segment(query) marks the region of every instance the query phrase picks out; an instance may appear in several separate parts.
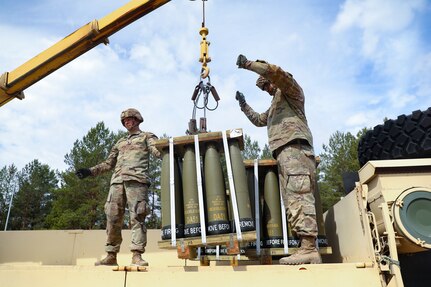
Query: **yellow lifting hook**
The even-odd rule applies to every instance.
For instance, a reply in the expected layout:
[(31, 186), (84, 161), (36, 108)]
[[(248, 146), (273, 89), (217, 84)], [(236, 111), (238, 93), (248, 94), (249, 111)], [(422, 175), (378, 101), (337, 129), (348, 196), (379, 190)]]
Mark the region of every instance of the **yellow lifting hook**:
[(208, 54), (209, 47), (210, 43), (206, 40), (206, 36), (207, 36), (209, 32), (208, 28), (204, 27), (202, 27), (199, 32), (199, 33), (202, 37), (202, 39), (200, 43), (200, 56), (199, 60), (202, 64), (202, 69), (201, 78), (205, 79), (205, 78), (209, 76), (210, 71), (207, 65), (211, 60), (211, 59)]

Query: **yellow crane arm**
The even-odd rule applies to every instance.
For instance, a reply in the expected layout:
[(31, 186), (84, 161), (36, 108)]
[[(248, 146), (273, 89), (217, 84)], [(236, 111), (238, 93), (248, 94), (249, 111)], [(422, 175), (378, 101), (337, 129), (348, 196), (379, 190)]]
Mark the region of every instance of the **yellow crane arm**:
[(63, 39), (12, 71), (3, 73), (0, 78), (0, 107), (15, 98), (24, 99), (23, 90), (27, 88), (74, 59), (85, 53), (101, 43), (108, 44), (108, 37), (128, 25), (170, 1), (171, 0), (132, 0), (123, 6), (102, 18), (91, 22), (83, 26)]

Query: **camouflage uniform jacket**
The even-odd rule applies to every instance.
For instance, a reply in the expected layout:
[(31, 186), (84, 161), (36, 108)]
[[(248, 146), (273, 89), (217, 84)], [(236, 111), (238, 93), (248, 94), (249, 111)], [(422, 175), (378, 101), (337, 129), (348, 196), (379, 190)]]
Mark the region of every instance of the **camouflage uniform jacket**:
[(148, 170), (149, 151), (155, 156), (160, 157), (160, 153), (154, 146), (154, 141), (158, 139), (154, 134), (147, 132), (140, 131), (138, 132), (127, 136), (119, 140), (113, 147), (107, 159), (103, 162), (91, 168), (92, 175), (96, 176), (107, 171), (114, 169), (114, 172), (111, 179), (111, 184), (117, 183), (121, 183), (132, 180), (144, 183), (149, 183)]
[(303, 90), (290, 73), (284, 71), (278, 66), (258, 61), (246, 66), (246, 68), (259, 73), (277, 87), (277, 91), (273, 97), (270, 108), (265, 112), (260, 114), (254, 111), (248, 104), (244, 104), (241, 109), (253, 124), (260, 127), (267, 125), (269, 146), (272, 152), (292, 141), (299, 139), (306, 140), (313, 147), (313, 141), (311, 132), (308, 126), (304, 108), (305, 100)]

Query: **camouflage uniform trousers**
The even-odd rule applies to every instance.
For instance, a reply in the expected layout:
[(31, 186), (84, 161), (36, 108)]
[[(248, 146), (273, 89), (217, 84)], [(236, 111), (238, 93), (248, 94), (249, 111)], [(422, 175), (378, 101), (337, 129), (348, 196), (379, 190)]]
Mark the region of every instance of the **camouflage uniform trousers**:
[(310, 236), (317, 237), (318, 231), (316, 216), (315, 199), (313, 193), (316, 187), (316, 165), (312, 146), (297, 144), (292, 145), (286, 145), (282, 147), (277, 154), (277, 161), (278, 165), (280, 186), (282, 189), (282, 196), (289, 222), (291, 226), (293, 234), (299, 237), (306, 236)]
[(126, 203), (129, 209), (131, 229), (131, 241), (130, 250), (144, 253), (147, 242), (147, 230), (145, 224), (145, 218), (148, 213), (149, 209), (147, 202), (148, 185), (146, 184), (135, 181), (126, 181), (119, 184), (112, 184), (110, 188), (108, 198), (105, 207), (105, 211), (107, 219), (107, 226), (106, 231), (107, 233), (106, 252), (112, 252), (119, 253), (122, 237), (121, 232), (124, 221)]

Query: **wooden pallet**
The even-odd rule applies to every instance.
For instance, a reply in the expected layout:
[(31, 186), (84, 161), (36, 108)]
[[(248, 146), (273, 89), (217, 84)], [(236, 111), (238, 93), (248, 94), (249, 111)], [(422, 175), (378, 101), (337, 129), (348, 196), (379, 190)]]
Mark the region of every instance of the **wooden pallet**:
[[(182, 154), (186, 145), (194, 144), (194, 135), (187, 135), (185, 136), (173, 137), (173, 143), (175, 147), (177, 153)], [(208, 142), (216, 142), (222, 144), (223, 139), (222, 132), (210, 132), (198, 134), (199, 145), (203, 145)], [(243, 132), (241, 128), (226, 130), (226, 135), (228, 140), (231, 139), (238, 139), (240, 149), (242, 150), (244, 149)], [(169, 138), (160, 139), (155, 142), (155, 147), (160, 151), (169, 148)]]
[(256, 231), (249, 231), (247, 232), (241, 232), (241, 241), (239, 241), (236, 233), (223, 234), (207, 236), (205, 244), (200, 237), (178, 238), (176, 241), (176, 245), (172, 246), (171, 240), (163, 240), (158, 242), (159, 248), (164, 249), (177, 249), (178, 258), (185, 259), (192, 259), (192, 260), (197, 258), (197, 248), (202, 247), (215, 246), (219, 245), (226, 246), (228, 254), (232, 255), (236, 255), (240, 253), (240, 242), (247, 242), (256, 240)]
[(149, 271), (146, 269), (149, 267), (145, 266), (117, 266), (112, 269), (114, 271), (118, 271), (135, 272), (145, 272)]
[[(259, 159), (258, 162), (259, 168), (264, 167), (272, 167), (277, 166), (277, 161), (274, 159)], [(244, 164), (246, 168), (254, 167), (254, 160), (244, 160)]]

